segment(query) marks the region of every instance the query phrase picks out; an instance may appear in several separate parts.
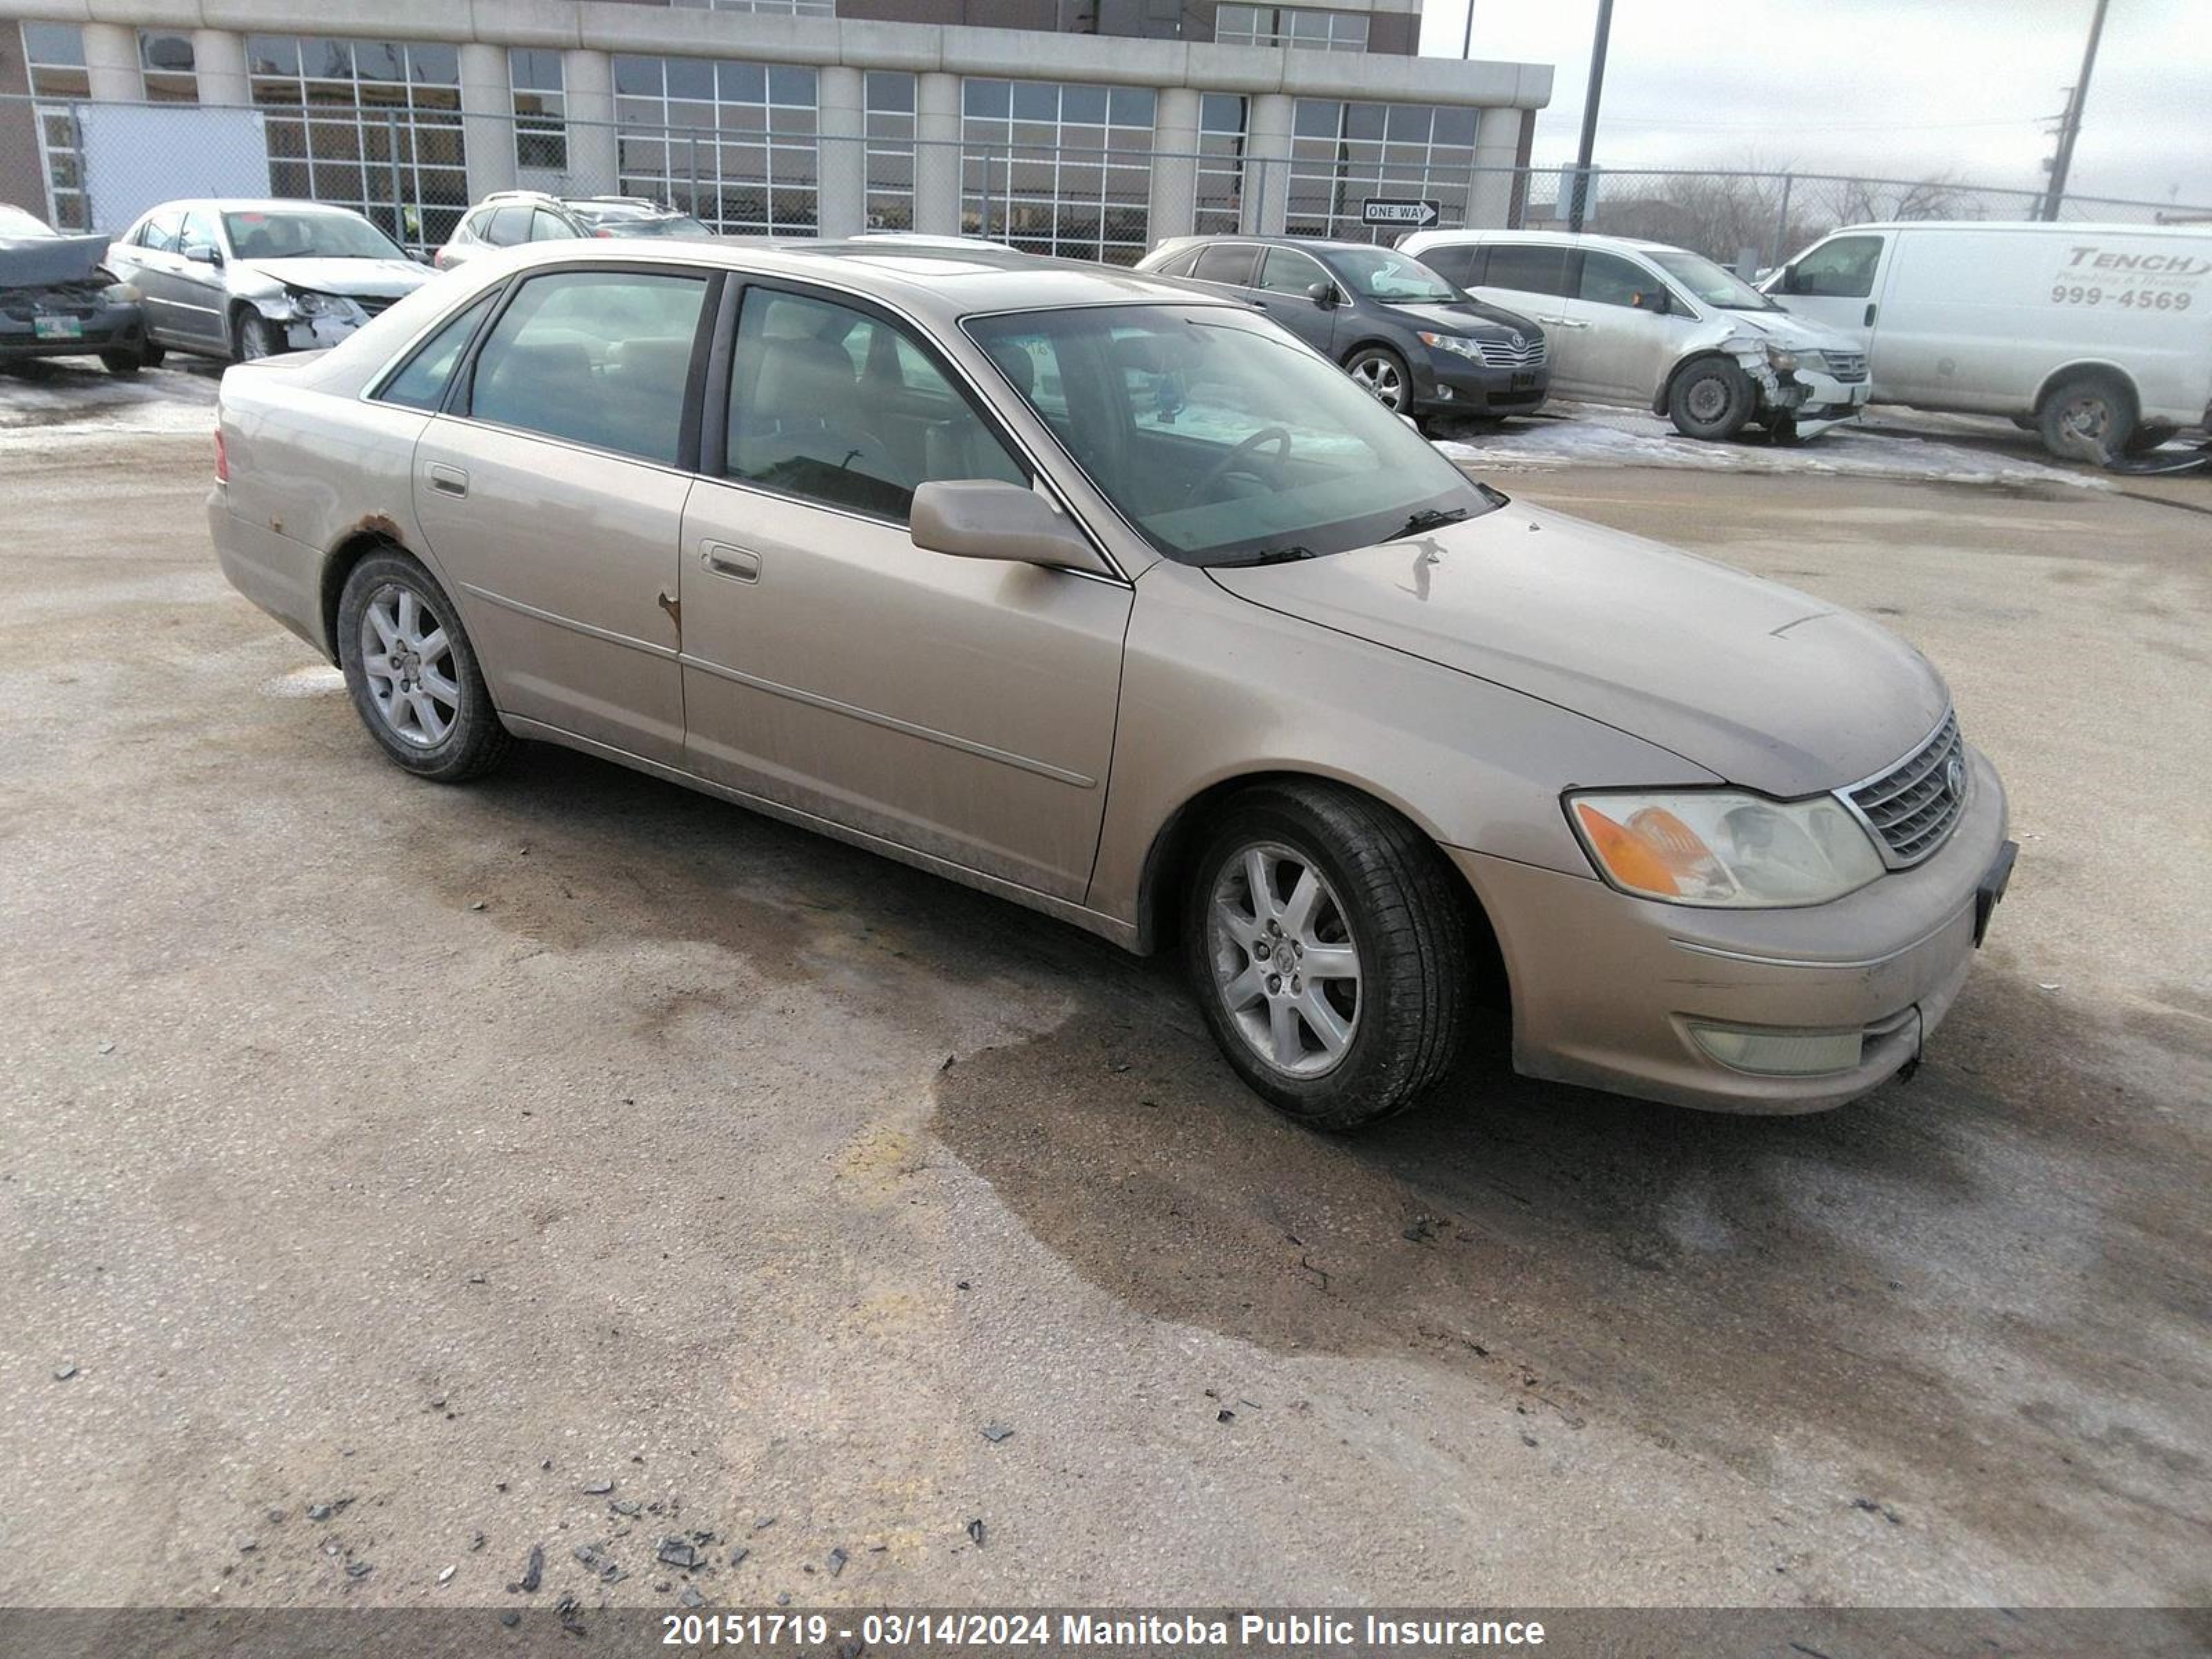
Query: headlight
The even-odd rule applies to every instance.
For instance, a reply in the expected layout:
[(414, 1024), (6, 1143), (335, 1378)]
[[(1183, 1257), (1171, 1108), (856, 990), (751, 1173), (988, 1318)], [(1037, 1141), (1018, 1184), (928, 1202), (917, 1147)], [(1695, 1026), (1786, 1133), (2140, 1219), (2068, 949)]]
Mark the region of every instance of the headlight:
[(1800, 348), (1794, 351), (1795, 367), (1822, 374), (1827, 373), (1827, 364), (1823, 354), (1817, 349)]
[(1480, 357), (1480, 344), (1477, 340), (1469, 337), (1423, 331), (1417, 336), (1425, 345), (1468, 358), (1479, 361)]
[(1778, 373), (1789, 373), (1794, 371), (1798, 365), (1799, 359), (1795, 353), (1770, 343), (1766, 348), (1766, 354), (1771, 366)]
[(1622, 890), (1674, 903), (1716, 908), (1761, 908), (1812, 905), (1838, 898), (1881, 876), (1885, 866), (1869, 834), (1838, 801), (1825, 797), (1787, 804), (1741, 792), (1696, 790), (1661, 793), (1637, 792), (1577, 792), (1566, 797), (1571, 821), (1601, 874)]
[(295, 315), (308, 318), (350, 316), (353, 310), (350, 302), (340, 297), (307, 290), (287, 289), (284, 296)]
[(143, 297), (140, 289), (127, 282), (115, 282), (102, 289), (103, 298), (113, 304), (138, 303)]

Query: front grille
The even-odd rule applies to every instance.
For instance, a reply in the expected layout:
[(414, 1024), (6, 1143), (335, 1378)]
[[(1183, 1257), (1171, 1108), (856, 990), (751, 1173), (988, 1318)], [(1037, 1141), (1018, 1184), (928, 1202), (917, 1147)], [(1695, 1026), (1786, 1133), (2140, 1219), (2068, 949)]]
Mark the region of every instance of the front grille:
[(1856, 384), (1866, 380), (1868, 374), (1868, 359), (1863, 354), (1825, 350), (1822, 354), (1831, 376), (1844, 384)]
[(354, 304), (369, 317), (374, 318), (390, 307), (396, 301), (393, 297), (352, 295)]
[(1521, 346), (1516, 347), (1509, 337), (1480, 337), (1478, 343), (1483, 363), (1487, 367), (1516, 369), (1533, 368), (1544, 363), (1547, 354), (1547, 342), (1541, 337), (1532, 340), (1524, 336)]
[(1885, 860), (1893, 868), (1917, 865), (1940, 847), (1955, 824), (1966, 805), (1967, 769), (1966, 755), (1954, 714), (1948, 714), (1926, 744), (1888, 771), (1844, 792), (1848, 801), (1875, 833), (1884, 849)]

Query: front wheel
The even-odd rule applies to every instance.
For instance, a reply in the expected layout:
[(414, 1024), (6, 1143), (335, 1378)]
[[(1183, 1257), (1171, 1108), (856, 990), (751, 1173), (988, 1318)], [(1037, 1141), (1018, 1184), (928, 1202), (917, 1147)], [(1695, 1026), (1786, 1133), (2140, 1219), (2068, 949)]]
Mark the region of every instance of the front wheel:
[(278, 349), (275, 336), (265, 319), (257, 311), (248, 307), (239, 312), (234, 332), (234, 358), (240, 362), (257, 360), (275, 355)]
[(1691, 363), (1676, 376), (1668, 392), (1668, 411), (1673, 424), (1686, 436), (1705, 441), (1722, 441), (1735, 436), (1752, 417), (1757, 400), (1748, 376), (1735, 363), (1715, 357)]
[(1328, 784), (1291, 782), (1257, 786), (1237, 796), (1212, 823), (1191, 871), (1183, 910), (1187, 966), (1204, 1017), (1231, 1068), (1270, 1105), (1310, 1127), (1334, 1132), (1364, 1127), (1411, 1106), (1443, 1076), (1462, 1044), (1468, 1017), (1467, 927), (1454, 878), (1433, 845), (1407, 821), (1365, 798)]
[(457, 612), (441, 587), (419, 562), (395, 550), (367, 556), (349, 572), (339, 601), (337, 643), (348, 687), (361, 720), (389, 757), (403, 769), (431, 781), (458, 783), (483, 774), (504, 759), (514, 741), (502, 726)]
[(1409, 413), (1413, 397), (1412, 381), (1406, 363), (1396, 353), (1381, 346), (1361, 349), (1346, 360), (1345, 368), (1354, 380), (1394, 413)]

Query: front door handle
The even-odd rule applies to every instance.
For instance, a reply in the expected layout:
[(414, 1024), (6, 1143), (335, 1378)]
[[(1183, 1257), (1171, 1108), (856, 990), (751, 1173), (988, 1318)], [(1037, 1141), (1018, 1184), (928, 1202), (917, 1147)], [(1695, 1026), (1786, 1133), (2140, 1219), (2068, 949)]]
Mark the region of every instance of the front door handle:
[(1877, 304), (1871, 302), (1866, 306), (1863, 316), (1863, 325), (1870, 327), (1875, 324), (1877, 310)]
[(447, 465), (432, 463), (427, 467), (426, 471), (431, 488), (441, 494), (457, 498), (465, 498), (468, 493), (468, 476), (465, 470)]
[(701, 556), (705, 566), (715, 574), (741, 581), (752, 582), (759, 579), (760, 556), (752, 551), (718, 542), (709, 541), (704, 544)]

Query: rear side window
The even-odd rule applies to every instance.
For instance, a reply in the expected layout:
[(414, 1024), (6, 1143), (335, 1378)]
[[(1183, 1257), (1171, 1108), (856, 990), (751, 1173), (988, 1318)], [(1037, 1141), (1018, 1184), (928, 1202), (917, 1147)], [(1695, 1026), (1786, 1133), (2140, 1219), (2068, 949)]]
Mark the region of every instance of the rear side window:
[(1184, 276), (1189, 274), (1197, 255), (1196, 251), (1185, 251), (1168, 258), (1154, 268), (1154, 274), (1169, 276)]
[(576, 240), (576, 231), (562, 218), (544, 209), (535, 210), (529, 239), (533, 241)]
[(1206, 247), (1198, 258), (1193, 273), (1196, 279), (1242, 287), (1252, 287), (1258, 250), (1251, 246), (1217, 246)]
[(1453, 285), (1464, 288), (1480, 285), (1487, 280), (1484, 275), (1487, 249), (1480, 246), (1435, 246), (1423, 250), (1419, 256), (1422, 263)]
[(1519, 244), (1499, 244), (1490, 247), (1484, 286), (1523, 292), (1564, 296), (1569, 292), (1567, 276), (1570, 250), (1560, 246)]
[(1802, 296), (1863, 298), (1870, 297), (1884, 240), (1875, 234), (1838, 237), (1810, 251), (1791, 267), (1784, 287), (1786, 293)]
[(830, 506), (906, 521), (914, 490), (923, 482), (981, 479), (1026, 484), (1030, 475), (927, 353), (897, 327), (867, 313), (811, 296), (755, 288), (746, 295), (739, 321), (728, 422), (727, 476)]
[(487, 242), (496, 246), (514, 246), (528, 239), (532, 209), (526, 205), (501, 208), (490, 216), (481, 233)]
[(183, 216), (174, 212), (164, 212), (148, 219), (140, 238), (140, 245), (155, 251), (176, 252)]
[(473, 370), (470, 412), (475, 418), (672, 466), (678, 462), (685, 389), (708, 284), (703, 276), (592, 270), (550, 273), (526, 280), (493, 327)]
[(495, 289), (456, 315), (420, 347), (404, 369), (389, 381), (379, 395), (380, 400), (426, 410), (434, 410), (442, 401), (447, 388), (467, 343), (494, 303), (498, 289)]

